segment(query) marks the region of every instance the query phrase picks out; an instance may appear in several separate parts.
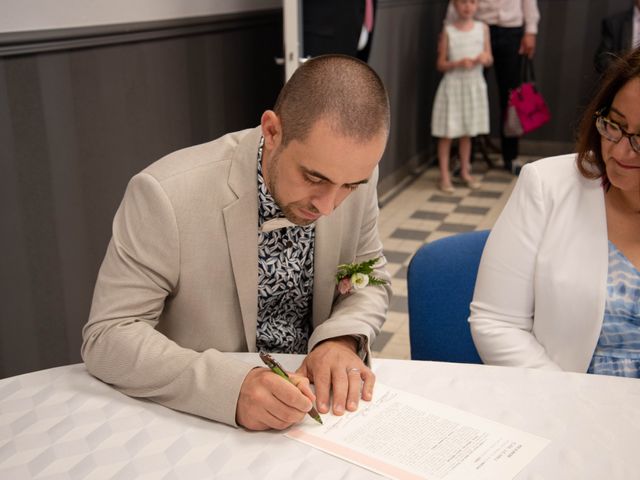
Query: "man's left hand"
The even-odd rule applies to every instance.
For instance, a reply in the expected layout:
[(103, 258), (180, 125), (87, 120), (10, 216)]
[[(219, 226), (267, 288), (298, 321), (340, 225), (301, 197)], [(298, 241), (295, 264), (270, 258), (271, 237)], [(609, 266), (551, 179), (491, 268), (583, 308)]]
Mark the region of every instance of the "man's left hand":
[(525, 33), (522, 38), (520, 47), (519, 52), (520, 55), (526, 55), (530, 59), (532, 59), (534, 55), (536, 46), (536, 35), (532, 33)]
[(317, 345), (307, 356), (296, 373), (306, 376), (315, 385), (316, 403), (319, 413), (327, 413), (329, 409), (330, 392), (333, 392), (333, 414), (342, 415), (346, 409), (354, 412), (358, 407), (359, 399), (371, 400), (375, 379), (375, 375), (362, 361), (357, 353), (358, 342), (354, 337), (345, 336), (326, 340)]

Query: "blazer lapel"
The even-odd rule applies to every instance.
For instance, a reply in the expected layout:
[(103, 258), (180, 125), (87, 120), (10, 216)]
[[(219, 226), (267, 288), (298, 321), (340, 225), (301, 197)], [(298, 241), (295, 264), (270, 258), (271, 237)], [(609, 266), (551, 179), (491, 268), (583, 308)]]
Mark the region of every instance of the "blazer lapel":
[(258, 252), (257, 239), (258, 235), (257, 152), (261, 129), (257, 128), (241, 141), (232, 160), (229, 177), (229, 185), (239, 199), (227, 206), (223, 211), (225, 225), (234, 277), (240, 305), (248, 351), (255, 351), (256, 347), (257, 300), (258, 292)]
[(316, 226), (314, 253), (314, 273), (312, 318), (314, 329), (330, 315), (334, 295), (336, 290), (335, 277), (336, 270), (339, 263), (340, 253), (338, 246), (342, 244), (342, 230), (340, 226), (342, 222), (342, 209), (338, 209), (329, 216), (319, 219)]

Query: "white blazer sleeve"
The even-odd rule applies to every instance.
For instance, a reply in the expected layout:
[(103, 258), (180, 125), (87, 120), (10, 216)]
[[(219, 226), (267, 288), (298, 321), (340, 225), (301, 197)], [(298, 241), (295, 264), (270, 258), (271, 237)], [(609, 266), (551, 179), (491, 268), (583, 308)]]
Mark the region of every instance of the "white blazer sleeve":
[(559, 366), (553, 362), (532, 332), (534, 320), (534, 282), (538, 249), (544, 234), (549, 212), (543, 200), (541, 182), (536, 169), (525, 165), (508, 202), (490, 234), (482, 256), (471, 307), (470, 325), (473, 338), (482, 360), (488, 364), (561, 370)]

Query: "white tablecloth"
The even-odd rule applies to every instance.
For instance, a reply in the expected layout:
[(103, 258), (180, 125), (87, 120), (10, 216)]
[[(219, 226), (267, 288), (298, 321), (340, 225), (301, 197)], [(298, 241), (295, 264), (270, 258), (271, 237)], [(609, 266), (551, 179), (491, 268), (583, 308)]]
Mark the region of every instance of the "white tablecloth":
[[(82, 363), (0, 380), (0, 479), (189, 479), (360, 479), (380, 478), (375, 474), (285, 437), (279, 432), (248, 432), (168, 409), (148, 401), (129, 398), (89, 375)], [(550, 439), (550, 445), (515, 478), (521, 479), (640, 479), (640, 380), (487, 366), (375, 359), (374, 370), (382, 382)], [(276, 355), (287, 368), (295, 369), (303, 357)], [(246, 361), (258, 364), (257, 355), (239, 354)]]

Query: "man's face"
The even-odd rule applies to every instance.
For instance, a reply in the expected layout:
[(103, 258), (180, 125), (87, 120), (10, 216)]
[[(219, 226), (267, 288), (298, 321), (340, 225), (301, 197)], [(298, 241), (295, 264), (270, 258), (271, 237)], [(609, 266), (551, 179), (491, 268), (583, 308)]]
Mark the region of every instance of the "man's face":
[[(284, 148), (279, 141), (280, 137), (270, 137), (268, 130), (265, 136), (265, 153), (263, 157), (263, 173), (269, 191), (289, 221), (295, 224), (304, 226), (314, 222), (321, 216), (330, 214), (360, 185), (367, 182), (383, 153), (386, 142), (386, 133), (381, 131), (379, 135), (364, 143), (336, 134), (327, 122), (321, 119), (317, 121), (304, 141), (293, 140)], [(263, 116), (263, 134), (265, 129)]]

